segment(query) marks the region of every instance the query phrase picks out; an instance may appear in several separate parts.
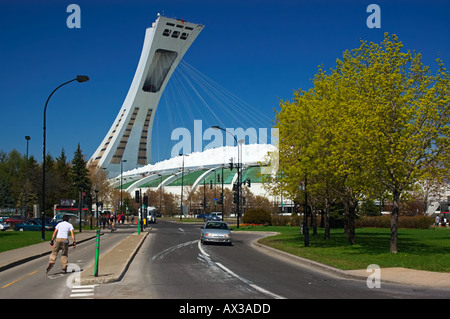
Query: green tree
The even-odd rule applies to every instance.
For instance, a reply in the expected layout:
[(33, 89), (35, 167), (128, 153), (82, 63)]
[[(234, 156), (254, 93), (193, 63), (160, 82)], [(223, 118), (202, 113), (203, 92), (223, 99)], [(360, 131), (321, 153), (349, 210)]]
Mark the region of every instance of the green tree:
[(71, 194), (72, 198), (79, 198), (80, 191), (84, 192), (88, 197), (88, 202), (92, 201), (91, 200), (91, 182), (88, 168), (87, 167), (87, 163), (84, 158), (80, 145), (79, 144), (74, 154), (72, 161), (72, 165), (70, 170), (71, 188)]
[(450, 86), (449, 76), (441, 61), (437, 59), (437, 70), (433, 75), (428, 67), (423, 66), (420, 54), (400, 51), (403, 46), (396, 36), (385, 35), (384, 41), (380, 44), (362, 42), (360, 48), (344, 52), (342, 59), (337, 59), (336, 66), (326, 73), (321, 66), (313, 81), (314, 87), (308, 91), (300, 90), (294, 93), (294, 100), (280, 103), (281, 109), (276, 116), (276, 126), (280, 132), (279, 145), (280, 165), (285, 173), (284, 183), (279, 185), (288, 189), (292, 197), (299, 190), (299, 182), (308, 179), (308, 196), (323, 197), (327, 207), (337, 198), (344, 203), (349, 242), (354, 243), (354, 221), (359, 201), (365, 196), (374, 196), (389, 193), (394, 203), (391, 216), (391, 252), (397, 252), (397, 237), (399, 205), (402, 194), (413, 189), (414, 185), (426, 179), (449, 178), (449, 129)]
[(352, 58), (359, 61), (358, 83), (361, 93), (357, 101), (368, 111), (365, 119), (367, 123), (365, 143), (373, 156), (369, 166), (377, 181), (392, 195), (393, 205), (391, 220), (391, 233), (390, 252), (398, 252), (398, 222), (399, 208), (402, 194), (413, 189), (415, 184), (427, 178), (448, 177), (449, 160), (448, 153), (450, 130), (450, 86), (449, 75), (442, 62), (438, 58), (436, 71), (433, 75), (429, 67), (423, 65), (421, 54), (409, 51), (402, 52), (403, 45), (394, 34), (391, 38), (387, 33), (381, 45), (363, 42), (360, 48), (352, 52)]

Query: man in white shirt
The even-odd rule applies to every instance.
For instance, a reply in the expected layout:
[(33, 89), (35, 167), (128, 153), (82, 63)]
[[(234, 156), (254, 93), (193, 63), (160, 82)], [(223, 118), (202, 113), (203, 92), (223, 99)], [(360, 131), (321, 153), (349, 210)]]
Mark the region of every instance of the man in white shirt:
[[(52, 252), (49, 258), (49, 265), (47, 268), (47, 274), (53, 266), (55, 262), (59, 251), (62, 250), (61, 257), (61, 263), (64, 273), (67, 272), (68, 254), (69, 240), (68, 235), (70, 231), (73, 242), (73, 246), (75, 249), (76, 245), (75, 238), (73, 230), (74, 230), (73, 225), (68, 222), (70, 216), (64, 214), (62, 222), (58, 223), (52, 236), (52, 241), (51, 239), (50, 245), (53, 247)], [(56, 242), (54, 240), (56, 234)]]

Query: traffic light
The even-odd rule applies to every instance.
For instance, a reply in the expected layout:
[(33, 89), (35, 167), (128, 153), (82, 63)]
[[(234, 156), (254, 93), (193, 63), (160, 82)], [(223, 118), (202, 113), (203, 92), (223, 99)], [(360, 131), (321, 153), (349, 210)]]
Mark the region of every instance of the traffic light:
[(233, 170), (233, 162), (231, 157), (229, 165), (230, 170)]
[(223, 193), (220, 193), (220, 198), (218, 203), (221, 204), (223, 204)]
[(249, 179), (247, 180), (248, 186), (249, 187), (251, 187), (251, 180)]
[(238, 191), (239, 188), (237, 183), (234, 183), (233, 186), (233, 191)]
[(138, 203), (140, 202), (140, 194), (139, 190), (136, 190), (135, 193), (135, 202)]
[(239, 192), (234, 192), (233, 195), (233, 202), (234, 204), (238, 204), (239, 202)]
[(144, 195), (143, 203), (144, 207), (148, 207), (148, 196), (146, 195)]

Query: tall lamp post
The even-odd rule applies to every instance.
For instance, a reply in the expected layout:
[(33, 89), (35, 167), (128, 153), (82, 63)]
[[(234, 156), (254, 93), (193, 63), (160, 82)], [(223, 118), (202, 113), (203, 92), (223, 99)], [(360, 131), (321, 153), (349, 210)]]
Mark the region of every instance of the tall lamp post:
[(182, 178), (181, 191), (181, 195), (180, 212), (180, 221), (182, 221), (183, 211), (183, 193), (184, 175), (184, 157), (190, 155), (178, 154), (183, 157), (182, 162)]
[(26, 216), (24, 217), (28, 217), (27, 214), (27, 196), (28, 172), (28, 156), (29, 142), (31, 139), (31, 137), (29, 136), (25, 136), (26, 141), (26, 159), (25, 176), (24, 195), (24, 207), (23, 212), (22, 214)]
[(239, 228), (240, 212), (240, 190), (241, 186), (240, 169), (240, 162), (239, 157), (240, 159), (239, 153), (240, 155), (239, 148), (239, 143), (235, 135), (223, 128), (219, 126), (212, 126), (211, 128), (218, 130), (221, 130), (225, 132), (230, 134), (234, 139), (236, 143), (238, 154), (237, 161), (238, 159), (237, 167), (238, 179), (237, 177), (238, 182), (237, 184), (238, 186), (236, 210), (237, 211), (236, 216), (237, 214), (237, 228)]
[(162, 180), (163, 182), (162, 177), (163, 177), (162, 174), (156, 174), (160, 177), (159, 194), (160, 196), (159, 201), (159, 213), (162, 214), (162, 209), (161, 205), (162, 197)]
[[(119, 212), (117, 213), (121, 213), (122, 211), (122, 185), (123, 187), (122, 183), (123, 167), (123, 163), (128, 161), (126, 160), (121, 160), (121, 166), (120, 183), (120, 195)], [(116, 215), (117, 217), (117, 214)]]
[(43, 118), (43, 148), (42, 181), (41, 207), (41, 232), (42, 240), (45, 241), (45, 174), (46, 166), (45, 168), (46, 158), (46, 112), (48, 103), (53, 94), (61, 87), (70, 83), (76, 81), (80, 83), (88, 81), (90, 77), (83, 75), (77, 75), (77, 77), (60, 85), (53, 90), (47, 99), (45, 104)]

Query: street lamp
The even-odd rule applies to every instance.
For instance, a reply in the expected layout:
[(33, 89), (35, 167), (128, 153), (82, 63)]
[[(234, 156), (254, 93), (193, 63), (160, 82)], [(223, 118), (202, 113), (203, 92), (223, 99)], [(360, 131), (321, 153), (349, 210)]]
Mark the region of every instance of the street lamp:
[(29, 217), (27, 216), (27, 192), (28, 174), (28, 156), (29, 142), (31, 139), (31, 137), (29, 136), (25, 136), (26, 141), (26, 159), (25, 176), (24, 195), (24, 210), (22, 214), (25, 214), (25, 217)]
[(41, 232), (42, 240), (45, 241), (45, 169), (46, 169), (45, 165), (46, 161), (45, 162), (46, 154), (46, 112), (48, 103), (53, 94), (61, 87), (70, 83), (76, 81), (80, 83), (88, 81), (90, 77), (83, 75), (77, 75), (77, 77), (60, 85), (53, 90), (47, 99), (45, 104), (43, 118), (43, 154), (42, 183), (41, 206), (42, 204), (41, 211), (41, 219), (42, 223), (41, 228)]
[(162, 213), (162, 209), (161, 205), (162, 197), (162, 180), (163, 182), (162, 177), (163, 177), (162, 174), (157, 174), (160, 178), (159, 193), (160, 193), (159, 196), (160, 194), (159, 203), (159, 211), (161, 215)]
[(182, 221), (183, 211), (183, 193), (184, 175), (184, 157), (189, 155), (180, 154), (178, 155), (183, 157), (182, 162), (182, 178), (181, 191), (181, 195), (180, 212), (180, 221)]
[(120, 182), (120, 198), (119, 209), (119, 213), (121, 213), (122, 209), (122, 204), (123, 206), (122, 199), (122, 185), (123, 187), (122, 183), (123, 167), (123, 163), (128, 161), (126, 160), (121, 160), (121, 165)]
[(237, 228), (239, 228), (240, 208), (240, 190), (241, 186), (240, 167), (240, 158), (239, 143), (235, 135), (232, 134), (232, 133), (225, 129), (219, 126), (212, 126), (211, 129), (221, 130), (225, 132), (230, 134), (234, 139), (235, 140), (238, 152), (238, 158), (237, 156), (238, 161), (237, 165), (238, 181), (237, 186), (238, 184), (238, 192), (236, 208), (237, 214), (236, 212), (237, 218)]

